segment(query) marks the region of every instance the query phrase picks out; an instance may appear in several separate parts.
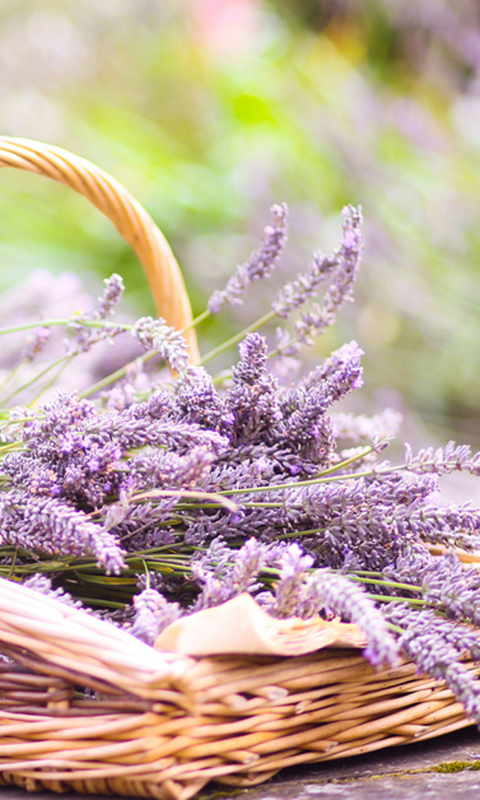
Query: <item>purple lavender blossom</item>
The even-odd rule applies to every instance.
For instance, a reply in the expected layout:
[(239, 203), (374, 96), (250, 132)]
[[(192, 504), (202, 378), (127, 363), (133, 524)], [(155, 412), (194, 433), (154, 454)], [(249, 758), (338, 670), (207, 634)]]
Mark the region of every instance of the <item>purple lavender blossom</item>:
[(317, 391), (312, 391), (303, 397), (296, 409), (288, 418), (285, 423), (285, 444), (304, 459), (321, 466), (327, 466), (335, 446), (334, 431), (331, 418), (324, 413), (325, 409), (323, 389), (319, 387)]
[(30, 494), (38, 496), (61, 497), (80, 504), (99, 507), (109, 495), (117, 490), (123, 479), (120, 468), (123, 452), (121, 444), (113, 437), (104, 442), (89, 428), (98, 418), (98, 412), (93, 404), (79, 399), (75, 394), (60, 394), (42, 408), (23, 430), (24, 451), (11, 453), (4, 459), (3, 470), (11, 476), (14, 487), (25, 487)]
[(455, 627), (430, 612), (409, 609), (399, 605), (388, 605), (384, 610), (384, 615), (390, 622), (405, 629), (398, 639), (398, 645), (405, 654), (417, 664), (419, 672), (444, 681), (464, 707), (467, 715), (473, 717), (480, 728), (480, 681), (459, 662), (459, 656), (469, 650), (474, 658), (478, 658), (480, 653), (478, 635), (463, 626)]
[[(363, 383), (359, 380), (361, 375), (360, 369), (361, 357), (365, 353), (354, 339), (331, 353), (320, 365), (306, 375), (301, 381), (298, 388), (302, 391), (308, 391), (313, 388), (326, 381), (337, 381), (340, 375), (344, 374), (345, 370), (349, 369), (355, 372), (354, 378), (360, 381), (350, 388), (360, 388)], [(291, 388), (290, 393), (296, 390)], [(289, 392), (286, 396), (290, 396)]]
[(171, 419), (159, 420), (149, 413), (149, 409), (133, 405), (124, 411), (117, 414), (111, 414), (103, 418), (97, 419), (91, 427), (86, 426), (87, 433), (94, 432), (100, 441), (108, 441), (111, 437), (115, 437), (118, 443), (124, 450), (147, 446), (169, 447), (178, 452), (183, 453), (193, 446), (206, 446), (217, 455), (225, 452), (228, 447), (228, 440), (217, 432), (206, 429), (194, 423), (179, 422)]
[(77, 354), (91, 350), (92, 346), (100, 341), (106, 341), (111, 344), (114, 338), (125, 330), (123, 326), (108, 322), (100, 326), (89, 325), (90, 322), (100, 322), (113, 314), (123, 294), (124, 288), (122, 278), (114, 273), (110, 278), (104, 280), (105, 287), (103, 295), (98, 298), (98, 307), (89, 312), (81, 312), (68, 322), (67, 331), (73, 336), (71, 341), (65, 340), (66, 354), (71, 357)]
[(208, 572), (199, 572), (194, 569), (194, 574), (198, 581), (203, 582), (203, 587), (192, 609), (193, 612), (223, 604), (229, 600), (232, 596), (230, 587), (227, 582), (214, 577), (214, 575)]
[(429, 636), (438, 635), (446, 643), (455, 648), (460, 656), (469, 655), (476, 661), (480, 661), (480, 635), (478, 630), (473, 628), (469, 625), (464, 625), (457, 623), (453, 625), (450, 621), (441, 617), (434, 611), (430, 609), (414, 609), (403, 603), (391, 603), (383, 606), (383, 614), (389, 623), (411, 632), (414, 630), (415, 637), (425, 635)]
[(473, 551), (480, 550), (480, 514), (478, 509), (472, 508), (469, 503), (453, 506), (445, 506), (437, 507), (432, 504), (417, 508), (413, 517), (412, 522), (416, 529), (418, 534), (424, 541), (433, 543), (462, 548), (467, 551)]
[(343, 209), (344, 220), (342, 241), (338, 250), (328, 257), (318, 253), (305, 274), (300, 274), (295, 281), (288, 283), (278, 294), (272, 305), (273, 311), (282, 318), (288, 318), (293, 310), (302, 306), (317, 292), (318, 285), (328, 276), (335, 272), (334, 281), (325, 294), (322, 307), (315, 305), (312, 311), (302, 313), (300, 320), (295, 324), (295, 337), (293, 341), (283, 336), (283, 341), (277, 340), (282, 352), (294, 353), (293, 342), (309, 344), (313, 337), (322, 333), (335, 322), (339, 310), (344, 303), (352, 297), (354, 283), (358, 271), (362, 246), (360, 228), (362, 220), (360, 208), (356, 209), (352, 206), (348, 206)]
[(286, 204), (272, 206), (273, 224), (265, 229), (263, 242), (260, 249), (252, 253), (248, 262), (236, 268), (235, 275), (230, 278), (224, 290), (214, 292), (208, 303), (208, 309), (212, 315), (219, 313), (225, 303), (238, 304), (243, 302), (240, 296), (254, 282), (270, 275), (275, 267), (285, 246), (287, 239), (287, 230), (288, 212)]
[(24, 495), (10, 495), (8, 499), (0, 503), (0, 519), (1, 523), (0, 544), (8, 543), (25, 551), (49, 554), (82, 556), (93, 555), (96, 559), (98, 566), (104, 569), (107, 574), (119, 574), (125, 567), (123, 552), (114, 537), (99, 525), (91, 522), (85, 514), (64, 503), (49, 499), (33, 499)]
[(159, 318), (155, 320), (151, 317), (143, 317), (136, 322), (132, 329), (132, 335), (137, 338), (146, 350), (154, 349), (169, 365), (175, 372), (180, 373), (187, 368), (189, 362), (188, 349), (188, 345), (182, 333), (169, 326), (163, 318)]
[(265, 376), (266, 369), (268, 362), (268, 345), (265, 338), (257, 333), (249, 333), (243, 341), (239, 345), (239, 353), (240, 357), (239, 361), (233, 370), (233, 379), (236, 383), (254, 386), (261, 379)]
[(294, 309), (301, 307), (312, 297), (316, 294), (318, 285), (337, 269), (339, 265), (338, 257), (335, 255), (330, 258), (321, 253), (315, 253), (312, 262), (308, 267), (306, 273), (300, 273), (295, 281), (289, 282), (280, 290), (272, 304), (272, 309), (276, 315), (282, 318), (288, 318)]
[(281, 618), (299, 616), (304, 590), (304, 586), (307, 576), (307, 571), (314, 565), (314, 557), (306, 555), (297, 543), (293, 543), (285, 548), (278, 559), (278, 565), (280, 569), (280, 576), (274, 587), (275, 593), (275, 599), (269, 610), (273, 616)]
[[(278, 402), (278, 382), (267, 369), (268, 355), (268, 346), (265, 338), (256, 333), (250, 333), (239, 346), (240, 358), (233, 370), (233, 386), (227, 393), (225, 399), (225, 412), (231, 415), (232, 424), (224, 430), (231, 439), (233, 446), (242, 441), (248, 443), (268, 438), (272, 440), (282, 420)], [(280, 428), (277, 435), (281, 436), (283, 432)]]
[(456, 471), (465, 471), (476, 475), (480, 475), (480, 452), (472, 455), (471, 448), (467, 445), (456, 446), (455, 442), (451, 441), (443, 448), (436, 448), (431, 447), (420, 450), (414, 457), (410, 445), (406, 444), (405, 464), (408, 469), (415, 473), (432, 472), (438, 475), (450, 473)]
[[(390, 475), (388, 480), (380, 481), (349, 478), (338, 483), (314, 485), (298, 489), (288, 489), (283, 498), (288, 512), (283, 521), (283, 530), (288, 530), (288, 524), (294, 531), (309, 530), (310, 534), (301, 540), (305, 548), (316, 556), (319, 565), (343, 568), (345, 553), (349, 554), (350, 564), (353, 556), (356, 569), (380, 570), (400, 557), (418, 540), (419, 520), (411, 521), (412, 514), (422, 498), (429, 495), (432, 489), (432, 483), (430, 479), (421, 486), (399, 475)], [(281, 512), (276, 508), (274, 515), (280, 528)]]
[(165, 579), (157, 573), (152, 573), (137, 575), (137, 585), (141, 592), (133, 598), (133, 620), (127, 622), (126, 627), (131, 633), (149, 644), (153, 644), (157, 636), (170, 624), (182, 616), (183, 612), (179, 603), (167, 601), (161, 590), (165, 587)]
[(179, 416), (184, 422), (195, 423), (216, 430), (225, 425), (225, 414), (224, 403), (214, 385), (211, 377), (203, 367), (189, 366), (182, 374), (177, 382), (175, 400)]
[(432, 607), (445, 612), (450, 618), (461, 621), (469, 621), (476, 625), (480, 625), (480, 572), (474, 567), (469, 567), (461, 562), (454, 553), (448, 553), (444, 556), (431, 556), (426, 549), (418, 545), (412, 551), (397, 560), (395, 566), (385, 567), (384, 574), (388, 578), (420, 585), (423, 599)]
[(202, 590), (191, 610), (194, 611), (220, 604), (244, 592), (249, 592), (253, 594), (259, 590), (262, 585), (259, 581), (259, 575), (263, 567), (272, 561), (273, 554), (271, 546), (263, 544), (253, 537), (246, 541), (238, 551), (228, 547), (224, 540), (219, 537), (213, 541), (202, 557), (193, 564), (193, 572), (197, 580), (202, 586)]
[(271, 559), (271, 547), (260, 542), (254, 537), (249, 538), (235, 556), (233, 568), (229, 578), (234, 596), (246, 592), (253, 593), (259, 589), (262, 584), (258, 582), (259, 575), (262, 569)]
[(135, 613), (134, 621), (130, 630), (132, 634), (148, 644), (153, 644), (159, 633), (158, 619), (157, 616), (158, 612), (166, 602), (165, 598), (155, 589), (147, 588), (133, 598), (133, 606)]
[(98, 298), (98, 305), (95, 314), (96, 318), (101, 319), (105, 319), (113, 314), (123, 295), (124, 291), (124, 286), (123, 281), (120, 275), (115, 273), (109, 278), (104, 280), (105, 288), (102, 296)]
[(171, 510), (176, 502), (175, 498), (162, 498), (161, 500), (136, 502), (132, 500), (122, 507), (113, 507), (113, 515), (109, 516), (112, 506), (108, 507), (103, 525), (110, 531), (129, 552), (145, 551), (150, 548), (171, 547), (177, 544), (182, 538), (171, 524), (175, 517)]
[(162, 450), (148, 449), (140, 454), (132, 456), (129, 462), (129, 472), (132, 486), (138, 491), (156, 488), (185, 488), (190, 489), (201, 484), (210, 471), (215, 456), (207, 446), (193, 446), (190, 451), (183, 455), (179, 455), (174, 452)]
[(39, 592), (44, 595), (51, 597), (69, 606), (77, 608), (82, 608), (82, 603), (67, 592), (61, 587), (53, 588), (51, 578), (41, 573), (35, 573), (23, 581), (23, 585)]
[(53, 399), (46, 402), (38, 413), (31, 412), (29, 416), (34, 414), (34, 418), (28, 421), (23, 427), (22, 438), (26, 446), (37, 455), (42, 451), (50, 453), (50, 448), (59, 435), (69, 434), (72, 428), (80, 422), (97, 416), (97, 411), (94, 404), (86, 400), (80, 400), (76, 393), (58, 392)]
[(193, 563), (193, 570), (196, 577), (202, 578), (206, 573), (210, 573), (216, 578), (224, 578), (228, 573), (233, 552), (222, 537), (216, 537), (198, 560)]
[(39, 326), (34, 332), (27, 337), (27, 341), (22, 354), (22, 359), (27, 362), (30, 362), (43, 350), (51, 336), (51, 329), (44, 326)]
[(301, 452), (304, 456), (318, 463), (327, 463), (335, 445), (331, 419), (325, 413), (331, 404), (341, 398), (351, 390), (359, 387), (363, 384), (360, 359), (363, 352), (354, 341), (338, 350), (332, 357), (335, 361), (336, 369), (333, 374), (320, 375), (317, 381), (312, 372), (297, 388), (285, 393), (281, 408), (285, 419), (284, 441), (295, 451)]
[(232, 597), (231, 588), (228, 577), (231, 572), (231, 566), (232, 552), (221, 536), (213, 540), (203, 556), (192, 564), (192, 573), (198, 583), (203, 587), (193, 607), (194, 611), (221, 604)]
[(308, 578), (305, 589), (305, 598), (301, 615), (307, 618), (317, 614), (320, 610), (332, 612), (343, 619), (357, 624), (367, 635), (368, 645), (364, 652), (365, 657), (375, 666), (383, 664), (395, 665), (398, 661), (398, 647), (381, 612), (365, 594), (363, 587), (353, 583), (346, 577), (326, 569), (317, 570)]

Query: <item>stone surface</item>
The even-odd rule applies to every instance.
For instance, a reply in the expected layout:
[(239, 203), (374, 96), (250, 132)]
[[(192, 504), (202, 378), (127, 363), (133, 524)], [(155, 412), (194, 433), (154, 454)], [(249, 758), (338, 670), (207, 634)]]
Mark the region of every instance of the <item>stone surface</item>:
[[(422, 743), (379, 751), (370, 755), (283, 771), (282, 775), (272, 779), (267, 783), (244, 792), (241, 800), (316, 800), (372, 800), (411, 800), (415, 798), (442, 800), (480, 799), (480, 736), (475, 729), (469, 729)], [(209, 800), (217, 800), (214, 793)]]
[[(198, 800), (286, 800), (385, 800), (471, 800), (480, 798), (480, 735), (472, 728), (443, 737), (403, 747), (389, 749), (365, 756), (327, 763), (286, 770), (266, 783), (246, 791), (213, 788), (200, 794)], [(0, 788), (0, 800), (27, 800), (31, 796), (15, 787)], [(60, 795), (48, 792), (41, 792), (33, 796), (39, 800), (80, 800), (81, 795), (71, 793)]]

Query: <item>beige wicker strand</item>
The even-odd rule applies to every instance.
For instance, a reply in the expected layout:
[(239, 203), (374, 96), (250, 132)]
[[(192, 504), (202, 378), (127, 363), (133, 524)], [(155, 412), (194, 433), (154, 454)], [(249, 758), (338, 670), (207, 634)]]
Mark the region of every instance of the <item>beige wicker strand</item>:
[[(471, 724), (446, 685), (416, 674), (415, 664), (408, 662), (394, 668), (374, 670), (355, 649), (331, 648), (297, 658), (218, 656), (198, 660), (150, 649), (126, 632), (19, 584), (0, 578), (0, 650), (9, 655), (11, 647), (17, 660), (40, 674), (37, 678), (11, 664), (0, 665), (0, 781), (35, 789), (74, 790), (91, 793), (154, 797), (160, 800), (187, 800), (211, 779), (227, 785), (252, 786), (286, 766), (339, 759), (392, 745), (417, 741)], [(95, 700), (76, 696), (75, 687), (84, 683), (98, 687), (102, 695)], [(61, 698), (62, 706), (52, 708), (48, 701), (48, 688), (51, 696)], [(465, 668), (478, 674), (479, 666), (465, 661)]]
[[(187, 329), (192, 320), (191, 308), (179, 267), (168, 243), (150, 216), (122, 184), (92, 163), (61, 148), (27, 139), (0, 136), (0, 167), (11, 167), (40, 174), (67, 185), (85, 197), (111, 220), (121, 235), (133, 249), (144, 268), (156, 306), (158, 314), (166, 319), (167, 323), (178, 330)], [(194, 364), (199, 358), (195, 332), (189, 329), (185, 335), (189, 343), (191, 360)]]
[(129, 634), (87, 614), (81, 610), (60, 604), (52, 598), (42, 596), (25, 586), (0, 578), (0, 641), (31, 651), (52, 664), (102, 679), (126, 689), (135, 689), (150, 696), (149, 687), (169, 687), (176, 684), (181, 675), (188, 667), (190, 660), (184, 657), (172, 659), (168, 654), (162, 654), (142, 643)]

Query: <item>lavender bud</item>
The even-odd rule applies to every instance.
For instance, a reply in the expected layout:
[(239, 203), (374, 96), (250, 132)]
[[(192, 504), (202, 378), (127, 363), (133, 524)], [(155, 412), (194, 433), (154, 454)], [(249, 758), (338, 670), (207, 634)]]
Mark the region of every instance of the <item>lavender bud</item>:
[(365, 657), (375, 666), (383, 664), (395, 665), (398, 661), (398, 646), (390, 633), (386, 622), (381, 612), (365, 594), (363, 587), (353, 583), (346, 577), (326, 569), (314, 571), (308, 580), (305, 592), (305, 601), (302, 616), (309, 617), (321, 610), (330, 610), (342, 618), (358, 625), (367, 635), (368, 645), (364, 653)]
[(51, 336), (51, 329), (44, 326), (40, 326), (28, 337), (22, 356), (23, 360), (30, 363), (44, 348)]
[(122, 278), (117, 274), (114, 273), (110, 278), (104, 280), (105, 288), (102, 296), (98, 298), (98, 304), (95, 316), (99, 319), (104, 319), (113, 314), (122, 297), (124, 290), (124, 286)]
[(278, 294), (272, 305), (272, 309), (279, 316), (285, 318), (289, 316), (294, 309), (302, 306), (311, 297), (316, 294), (318, 285), (328, 276), (336, 271), (335, 281), (325, 294), (323, 311), (317, 314), (315, 325), (318, 329), (332, 324), (340, 307), (351, 295), (360, 260), (361, 242), (360, 226), (362, 221), (360, 208), (356, 209), (352, 206), (348, 206), (343, 209), (344, 220), (342, 240), (339, 248), (329, 258), (320, 253), (315, 254), (313, 262), (309, 266), (306, 273), (299, 274), (296, 280), (286, 284)]
[(214, 292), (208, 303), (208, 310), (213, 314), (218, 314), (225, 303), (233, 304), (242, 302), (240, 295), (246, 291), (250, 284), (270, 275), (279, 259), (287, 240), (287, 228), (288, 212), (286, 204), (278, 205), (272, 206), (271, 211), (273, 215), (273, 224), (265, 229), (263, 242), (260, 249), (252, 253), (248, 262), (236, 268), (235, 275), (230, 278), (224, 290)]
[(189, 362), (188, 351), (188, 346), (184, 338), (182, 333), (169, 326), (163, 318), (154, 320), (150, 317), (143, 317), (138, 320), (133, 327), (132, 332), (133, 336), (139, 340), (146, 350), (155, 349), (158, 353), (169, 365), (176, 372), (182, 373), (187, 367)]
[(307, 572), (313, 566), (314, 560), (311, 556), (305, 554), (298, 544), (294, 543), (285, 548), (279, 558), (280, 577), (275, 586), (275, 602), (271, 605), (270, 613), (275, 617), (285, 618), (299, 615)]

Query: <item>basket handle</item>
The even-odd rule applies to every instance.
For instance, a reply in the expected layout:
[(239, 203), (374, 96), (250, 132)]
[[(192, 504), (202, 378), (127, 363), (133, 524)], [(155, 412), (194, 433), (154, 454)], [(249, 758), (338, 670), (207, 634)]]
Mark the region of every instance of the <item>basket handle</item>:
[[(146, 211), (122, 184), (92, 163), (61, 148), (28, 139), (0, 136), (0, 167), (12, 167), (40, 174), (65, 184), (84, 196), (111, 220), (119, 232), (135, 252), (145, 271), (159, 316), (164, 317), (167, 323), (178, 330), (188, 327), (192, 320), (192, 312), (179, 266), (167, 241)], [(195, 330), (188, 330), (185, 335), (190, 347), (190, 359), (194, 364), (199, 358)]]

